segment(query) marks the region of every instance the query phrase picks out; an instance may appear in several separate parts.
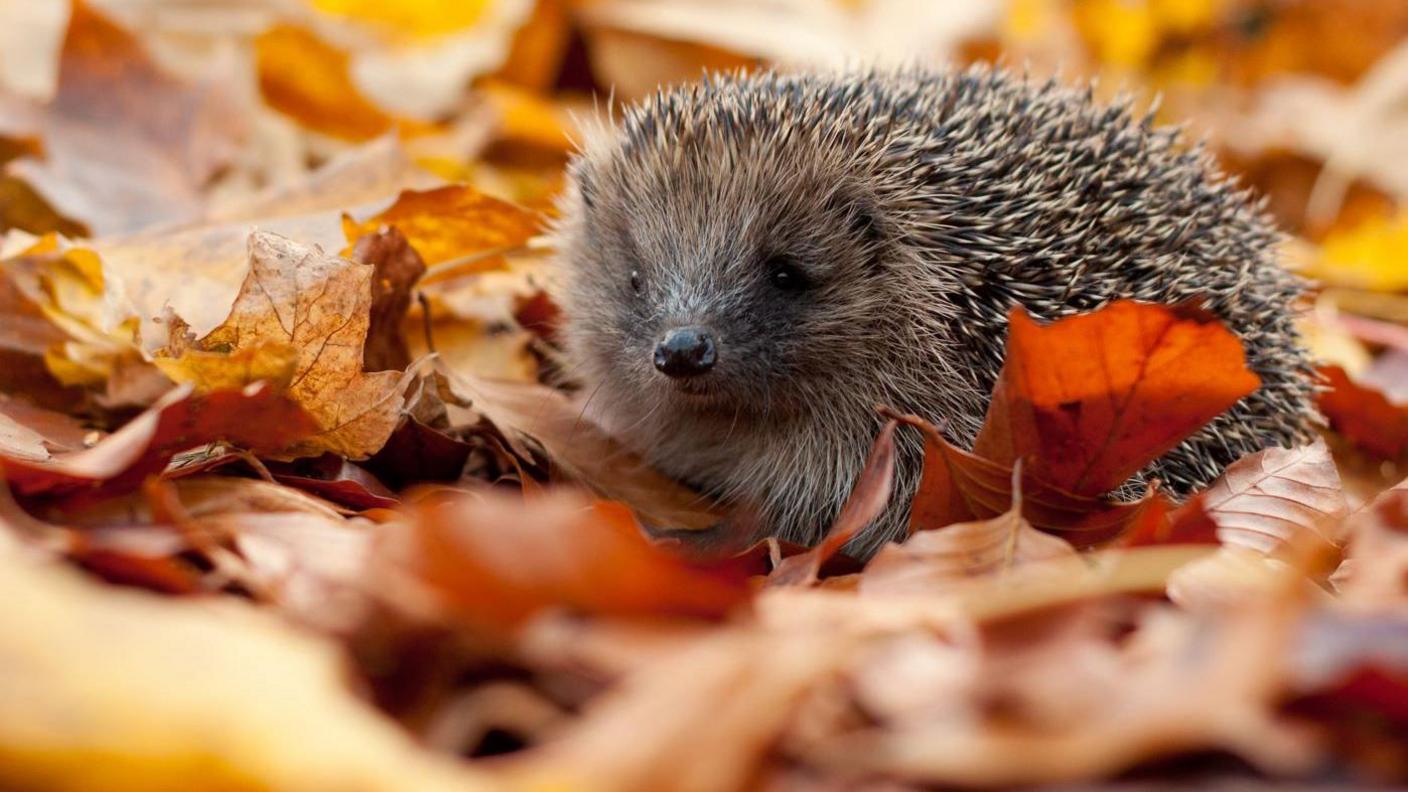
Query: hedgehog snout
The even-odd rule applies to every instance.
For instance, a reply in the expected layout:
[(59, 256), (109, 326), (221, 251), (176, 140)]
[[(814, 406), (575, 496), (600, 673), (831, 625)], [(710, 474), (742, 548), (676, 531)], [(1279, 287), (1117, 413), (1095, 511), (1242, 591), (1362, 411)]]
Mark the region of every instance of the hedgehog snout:
[(696, 326), (687, 326), (670, 329), (655, 347), (653, 359), (656, 369), (668, 376), (676, 379), (697, 376), (708, 372), (717, 361), (717, 350), (713, 337), (706, 329)]

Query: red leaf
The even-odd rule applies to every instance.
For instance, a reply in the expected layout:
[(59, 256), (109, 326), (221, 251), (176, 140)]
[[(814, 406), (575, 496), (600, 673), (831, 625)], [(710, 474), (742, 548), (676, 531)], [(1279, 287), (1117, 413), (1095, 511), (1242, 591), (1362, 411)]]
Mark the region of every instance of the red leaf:
[(1331, 387), (1320, 394), (1318, 404), (1333, 429), (1362, 449), (1383, 459), (1398, 459), (1408, 454), (1408, 405), (1393, 404), (1382, 392), (1354, 382), (1340, 366), (1325, 366), (1320, 371)]
[(1259, 387), (1261, 380), (1247, 369), (1240, 341), (1211, 315), (1200, 310), (1118, 301), (1088, 314), (1069, 317), (1041, 327), (1019, 306), (1011, 311), (1006, 362), (996, 386), (986, 422), (973, 447), (976, 455), (1007, 465), (1020, 458), (1028, 460), (1032, 476), (1054, 487), (1087, 497), (1108, 492)]
[(91, 448), (39, 461), (0, 456), (0, 469), (13, 490), (23, 496), (100, 489), (107, 493), (135, 488), (146, 476), (161, 471), (178, 451), (220, 440), (257, 452), (278, 449), (317, 430), (311, 418), (293, 402), (258, 383), (240, 390), (219, 391), (196, 397), (190, 386), (177, 387), (132, 421)]

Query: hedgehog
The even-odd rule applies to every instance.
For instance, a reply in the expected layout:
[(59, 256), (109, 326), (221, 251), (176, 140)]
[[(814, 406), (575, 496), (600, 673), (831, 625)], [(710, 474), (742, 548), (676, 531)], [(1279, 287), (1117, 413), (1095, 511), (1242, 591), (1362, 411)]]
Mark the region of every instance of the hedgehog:
[[(1275, 260), (1281, 236), (1259, 202), (1218, 169), (1205, 147), (1135, 111), (1128, 96), (1102, 105), (1091, 90), (981, 66), (963, 70), (914, 67), (826, 73), (738, 72), (660, 91), (590, 134), (572, 161), (554, 232), (564, 277), (564, 355), (585, 399), (584, 412), (662, 472), (751, 514), (759, 533), (806, 545), (820, 541), (853, 488), (882, 422), (876, 404), (919, 415), (943, 426), (951, 442), (971, 448), (1003, 361), (1008, 310), (1020, 304), (1037, 320), (1051, 320), (1123, 298), (1169, 304), (1198, 299), (1239, 337), (1262, 387), (1140, 473), (1125, 489), (1154, 478), (1176, 496), (1198, 490), (1246, 452), (1307, 441), (1315, 423), (1313, 366), (1295, 333), (1294, 320), (1306, 285)], [(862, 558), (907, 533), (908, 509), (922, 470), (922, 441), (902, 435), (890, 505), (846, 549)]]

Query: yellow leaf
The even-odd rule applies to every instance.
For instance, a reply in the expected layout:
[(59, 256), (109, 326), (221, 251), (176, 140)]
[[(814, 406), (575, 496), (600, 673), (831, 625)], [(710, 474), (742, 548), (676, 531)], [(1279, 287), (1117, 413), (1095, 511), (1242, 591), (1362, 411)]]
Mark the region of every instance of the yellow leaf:
[(472, 28), (484, 18), (490, 0), (401, 0), (391, 3), (380, 0), (311, 0), (311, 4), (322, 12), (373, 24), (399, 34), (419, 38), (433, 37)]
[(473, 790), (491, 788), (484, 777), (429, 755), (347, 690), (339, 655), (328, 645), (291, 630), (269, 616), (235, 604), (185, 601), (94, 583), (70, 570), (35, 565), (0, 546), (0, 598), (26, 606), (0, 609), (0, 702), (7, 702), (0, 722), (0, 787), (11, 789), (139, 791), (154, 790), (286, 790), (293, 792), (328, 790)]
[[(375, 232), (383, 225), (394, 225), (407, 239), (428, 266), (479, 254), (487, 254), (520, 246), (541, 231), (541, 219), (535, 214), (515, 205), (489, 196), (465, 186), (448, 186), (426, 191), (404, 191), (391, 207), (361, 222), (344, 215), (343, 226), (350, 247), (359, 239)], [(495, 257), (484, 260), (482, 270), (502, 267), (502, 260)]]
[(267, 103), (311, 130), (351, 141), (369, 140), (394, 129), (411, 136), (435, 130), (434, 125), (397, 117), (382, 110), (362, 94), (350, 76), (348, 55), (306, 29), (292, 25), (278, 25), (261, 34), (255, 43), (260, 90)]
[(1408, 290), (1408, 212), (1402, 212), (1395, 217), (1378, 217), (1370, 219), (1350, 229), (1333, 233), (1324, 240), (1319, 257), (1307, 266), (1306, 273), (1312, 277), (1334, 285), (1388, 292)]
[[(400, 371), (363, 372), (363, 351), (370, 326), (372, 266), (325, 254), (313, 248), (270, 233), (256, 232), (249, 237), (249, 273), (224, 322), (200, 339), (192, 339), (179, 319), (161, 356), (168, 359), (161, 366), (170, 377), (205, 388), (218, 384), (224, 387), (267, 378), (286, 383), (286, 393), (315, 419), (321, 431), (286, 451), (287, 456), (315, 455), (327, 451), (358, 459), (379, 450), (399, 421), (402, 403)], [(292, 372), (285, 369), (292, 354)]]

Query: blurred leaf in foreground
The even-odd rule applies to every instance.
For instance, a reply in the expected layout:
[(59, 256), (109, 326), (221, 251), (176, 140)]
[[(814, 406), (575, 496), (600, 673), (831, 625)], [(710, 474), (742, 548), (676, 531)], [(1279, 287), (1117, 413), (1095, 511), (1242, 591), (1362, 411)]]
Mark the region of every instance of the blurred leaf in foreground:
[(171, 600), (94, 583), (69, 570), (40, 566), (0, 551), (0, 598), (27, 604), (0, 614), (0, 699), (8, 703), (0, 723), (0, 787), (29, 789), (130, 791), (162, 789), (323, 791), (468, 790), (495, 787), (479, 776), (430, 756), (347, 690), (337, 656), (330, 648), (243, 606)]

